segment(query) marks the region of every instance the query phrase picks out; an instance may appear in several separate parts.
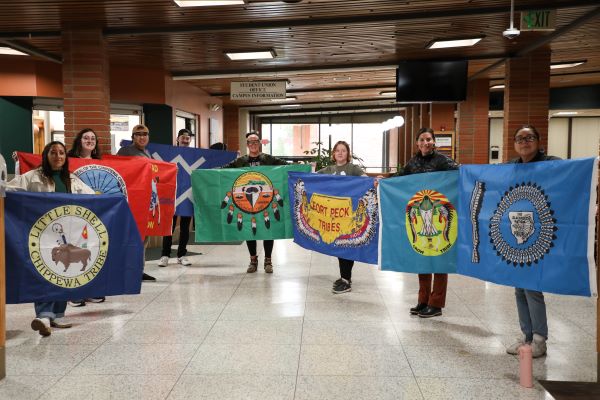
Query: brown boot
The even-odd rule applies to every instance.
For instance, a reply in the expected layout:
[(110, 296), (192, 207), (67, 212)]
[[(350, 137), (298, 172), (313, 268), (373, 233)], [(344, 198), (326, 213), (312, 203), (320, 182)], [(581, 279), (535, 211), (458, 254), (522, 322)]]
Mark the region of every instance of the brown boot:
[(247, 273), (253, 273), (257, 271), (258, 263), (258, 256), (250, 256), (251, 260), (250, 259), (250, 263), (247, 269)]
[(264, 267), (265, 273), (273, 273), (273, 266), (270, 258), (265, 257), (264, 263)]

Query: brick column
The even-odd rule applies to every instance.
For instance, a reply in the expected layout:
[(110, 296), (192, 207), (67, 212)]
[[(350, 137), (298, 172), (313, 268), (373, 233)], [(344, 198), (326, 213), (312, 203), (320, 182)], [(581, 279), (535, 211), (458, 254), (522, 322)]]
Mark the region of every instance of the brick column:
[(62, 34), (63, 60), (63, 85), (65, 132), (65, 141), (67, 148), (71, 147), (74, 138), (78, 131), (84, 128), (92, 128), (99, 137), (99, 144), (103, 154), (110, 154), (111, 149), (110, 136), (110, 105), (109, 82), (109, 64), (105, 41), (100, 28), (91, 29), (65, 29)]
[(239, 107), (230, 105), (228, 105), (223, 107), (223, 141), (227, 146), (228, 151), (236, 151), (240, 150), (239, 117)]
[(456, 155), (457, 161), (462, 164), (485, 164), (489, 162), (489, 119), (488, 115), (489, 111), (489, 79), (476, 79), (468, 82), (467, 91), (467, 100), (458, 104), (458, 115), (456, 144), (457, 148)]
[(550, 65), (551, 53), (549, 47), (543, 47), (532, 52), (527, 56), (508, 60), (505, 66), (504, 122), (503, 139), (503, 162), (516, 157), (513, 140), (514, 131), (520, 126), (524, 124), (534, 125), (540, 133), (541, 137), (540, 146), (547, 148), (549, 97), (550, 73)]

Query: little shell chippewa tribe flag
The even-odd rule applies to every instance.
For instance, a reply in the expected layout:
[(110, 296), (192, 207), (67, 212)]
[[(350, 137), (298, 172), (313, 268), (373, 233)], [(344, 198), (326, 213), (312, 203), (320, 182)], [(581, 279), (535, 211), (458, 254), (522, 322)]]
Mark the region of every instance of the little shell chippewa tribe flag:
[(143, 267), (143, 245), (130, 210), (124, 197), (120, 195), (79, 195), (56, 193), (8, 192), (5, 203), (6, 254), (6, 287), (7, 303), (25, 303), (37, 301), (53, 301), (126, 294), (140, 294)]
[(549, 161), (520, 164), (486, 165), (463, 165), (460, 170), (460, 205), (459, 262), (458, 273), (504, 285), (551, 293), (588, 296), (596, 294), (596, 268), (594, 260), (594, 241), (596, 208), (597, 158)]
[(380, 208), (381, 221), (380, 226), (379, 269), (413, 273), (456, 273), (456, 243), (458, 232), (458, 215), (457, 211), (458, 197), (457, 185), (458, 179), (458, 170), (416, 174), (381, 180), (379, 184)]
[(290, 196), (292, 219), (294, 223), (294, 241), (302, 247), (325, 254), (343, 258), (373, 264), (377, 264), (378, 226), (379, 221), (377, 195), (374, 185), (375, 179), (365, 177), (327, 175), (290, 172), (288, 185)]
[[(154, 143), (149, 143), (146, 149), (155, 160), (160, 160), (177, 164), (177, 192), (175, 204), (176, 209), (175, 214), (179, 216), (193, 216), (193, 200), (191, 184), (191, 173), (197, 169), (208, 169), (222, 166), (237, 158), (237, 152), (174, 146)], [(123, 140), (120, 146), (126, 146), (132, 143), (128, 140)]]
[(284, 239), (293, 237), (293, 230), (289, 211), (290, 203), (288, 197), (288, 171), (310, 171), (310, 165), (291, 164), (286, 166), (268, 166), (206, 170), (195, 170), (192, 174), (192, 183), (196, 224), (195, 242), (230, 242), (244, 240)]

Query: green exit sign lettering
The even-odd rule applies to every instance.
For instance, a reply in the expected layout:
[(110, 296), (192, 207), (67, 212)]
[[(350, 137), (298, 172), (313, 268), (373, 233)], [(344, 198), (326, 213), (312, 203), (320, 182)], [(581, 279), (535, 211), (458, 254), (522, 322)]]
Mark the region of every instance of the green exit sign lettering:
[(521, 12), (521, 16), (520, 31), (548, 31), (555, 30), (556, 22), (556, 10), (530, 10), (528, 11)]

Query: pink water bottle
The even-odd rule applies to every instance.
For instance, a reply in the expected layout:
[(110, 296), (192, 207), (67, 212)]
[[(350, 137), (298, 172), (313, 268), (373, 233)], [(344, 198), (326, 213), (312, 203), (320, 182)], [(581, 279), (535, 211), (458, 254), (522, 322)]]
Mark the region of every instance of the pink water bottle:
[(527, 388), (533, 388), (533, 375), (532, 352), (532, 346), (528, 344), (524, 344), (519, 347), (520, 376), (520, 385)]

